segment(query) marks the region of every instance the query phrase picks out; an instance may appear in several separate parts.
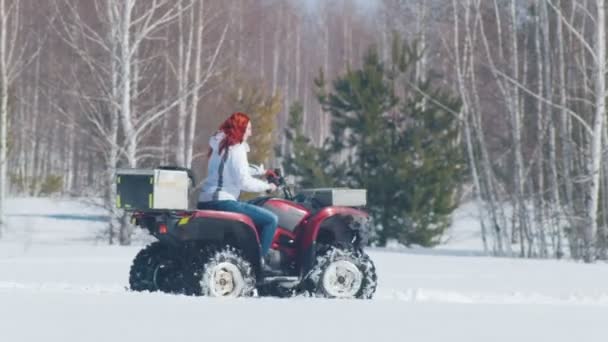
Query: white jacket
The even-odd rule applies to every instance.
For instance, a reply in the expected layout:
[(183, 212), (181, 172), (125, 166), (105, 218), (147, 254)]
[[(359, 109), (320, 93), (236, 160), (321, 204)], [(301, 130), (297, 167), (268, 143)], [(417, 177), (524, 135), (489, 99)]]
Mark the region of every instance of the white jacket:
[(230, 147), (221, 155), (219, 155), (219, 146), (225, 135), (221, 132), (211, 137), (209, 142), (212, 152), (208, 165), (208, 175), (203, 184), (199, 197), (199, 202), (205, 202), (215, 200), (238, 200), (241, 191), (254, 192), (263, 192), (270, 189), (270, 184), (252, 177), (247, 156), (249, 149), (248, 144), (244, 142)]

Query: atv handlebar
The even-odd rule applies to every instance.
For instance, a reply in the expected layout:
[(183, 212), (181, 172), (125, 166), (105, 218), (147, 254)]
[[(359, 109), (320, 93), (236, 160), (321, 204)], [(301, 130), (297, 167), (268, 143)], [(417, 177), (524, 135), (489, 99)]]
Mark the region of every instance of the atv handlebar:
[(267, 170), (265, 174), (266, 180), (271, 183), (277, 186), (277, 189), (282, 189), (286, 199), (292, 200), (294, 196), (289, 188), (286, 183), (285, 179), (282, 175), (281, 169), (276, 169), (272, 170)]

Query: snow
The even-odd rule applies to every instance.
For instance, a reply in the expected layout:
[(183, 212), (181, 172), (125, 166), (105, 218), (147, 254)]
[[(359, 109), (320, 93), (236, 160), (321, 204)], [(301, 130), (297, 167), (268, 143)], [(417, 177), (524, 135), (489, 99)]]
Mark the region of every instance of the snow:
[(444, 242), (440, 249), (444, 250), (461, 251), (466, 254), (478, 254), (483, 252), (483, 246), (481, 236), (481, 227), (478, 217), (479, 213), (474, 201), (469, 201), (457, 208), (452, 215), (452, 224), (443, 238)]
[(276, 340), (299, 341), (510, 341), (606, 341), (604, 323), (608, 313), (608, 265), (601, 263), (589, 265), (569, 261), (505, 259), (481, 256), (481, 247), (470, 219), (471, 208), (464, 207), (456, 217), (447, 243), (436, 249), (371, 250), (370, 254), (378, 269), (379, 285), (376, 297), (372, 301), (327, 300), (298, 297), (291, 299), (254, 298), (228, 300), (179, 296), (153, 293), (133, 293), (126, 290), (130, 262), (142, 245), (127, 247), (107, 246), (102, 239), (104, 213), (80, 199), (11, 199), (8, 206), (8, 228), (0, 244), (0, 341), (203, 341), (214, 337), (229, 341), (263, 341)]

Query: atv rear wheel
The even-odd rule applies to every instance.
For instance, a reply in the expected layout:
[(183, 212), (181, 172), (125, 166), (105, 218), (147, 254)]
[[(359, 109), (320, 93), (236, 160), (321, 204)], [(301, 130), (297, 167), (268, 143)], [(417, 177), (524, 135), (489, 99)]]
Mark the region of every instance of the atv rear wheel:
[(306, 287), (310, 293), (316, 296), (329, 298), (352, 299), (356, 298), (363, 299), (371, 299), (376, 289), (377, 283), (377, 278), (375, 266), (367, 254), (360, 250), (342, 249), (331, 246), (318, 255), (316, 262), (305, 281)]
[(179, 292), (179, 287), (178, 283), (181, 278), (181, 268), (177, 260), (171, 257), (167, 246), (163, 245), (159, 242), (154, 242), (143, 249), (137, 254), (131, 266), (129, 279), (130, 289), (134, 291), (146, 291)]
[(201, 292), (203, 296), (218, 297), (231, 297), (252, 296), (255, 288), (255, 277), (251, 263), (245, 259), (237, 249), (229, 246), (222, 249), (216, 249), (210, 248), (207, 253), (208, 258), (202, 269), (202, 276), (200, 282)]

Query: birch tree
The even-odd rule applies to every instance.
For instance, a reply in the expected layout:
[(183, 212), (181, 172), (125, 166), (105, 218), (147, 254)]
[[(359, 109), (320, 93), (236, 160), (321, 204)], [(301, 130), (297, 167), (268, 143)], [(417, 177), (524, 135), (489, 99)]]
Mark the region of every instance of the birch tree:
[[(137, 113), (133, 111), (135, 104), (141, 101), (152, 92), (152, 87), (139, 87), (140, 81), (139, 68), (150, 68), (155, 59), (148, 56), (144, 59), (138, 52), (168, 25), (175, 21), (181, 14), (191, 8), (191, 2), (179, 7), (169, 1), (142, 2), (137, 0), (114, 0), (105, 2), (96, 2), (96, 11), (105, 32), (93, 27), (83, 19), (77, 6), (67, 1), (63, 3), (71, 15), (71, 20), (62, 19), (62, 32), (65, 41), (79, 56), (88, 70), (98, 83), (100, 93), (86, 95), (77, 90), (80, 104), (89, 109), (88, 122), (95, 127), (103, 145), (109, 146), (107, 158), (107, 188), (112, 189), (106, 197), (107, 208), (113, 212), (115, 198), (114, 179), (115, 171), (121, 159), (125, 160), (127, 166), (134, 168), (138, 166), (138, 160), (147, 156), (146, 149), (139, 148), (139, 143), (147, 133), (151, 131), (160, 120), (187, 99), (192, 92), (200, 90), (200, 85), (183, 91), (170, 101), (153, 104), (146, 107), (142, 105), (137, 107)], [(121, 244), (130, 244), (131, 226), (121, 223), (118, 239)], [(97, 58), (100, 51), (105, 52), (106, 58)], [(120, 131), (124, 140), (118, 141)], [(110, 242), (114, 234), (110, 233)]]
[(595, 248), (597, 229), (597, 214), (599, 206), (600, 172), (603, 154), (602, 147), (602, 137), (606, 112), (606, 27), (605, 29), (606, 21), (605, 17), (606, 5), (605, 0), (596, 0), (595, 2), (597, 13), (596, 21), (595, 44), (593, 52), (594, 66), (595, 92), (595, 111), (593, 119), (593, 135), (591, 141), (589, 163), (588, 170), (590, 177), (588, 188), (588, 194), (586, 195), (588, 215), (588, 220), (584, 234), (584, 260), (589, 263), (596, 258)]
[[(192, 9), (188, 11), (186, 24), (184, 24), (183, 14), (178, 16), (179, 35), (178, 46), (177, 76), (179, 101), (178, 108), (176, 156), (176, 163), (181, 166), (192, 168), (194, 140), (196, 129), (200, 98), (209, 91), (208, 87), (210, 80), (216, 76), (220, 75), (223, 67), (220, 62), (220, 54), (224, 48), (227, 33), (229, 28), (228, 24), (221, 24), (217, 19), (217, 15), (210, 6), (206, 6), (206, 0), (197, 0), (192, 4)], [(212, 38), (207, 33), (213, 29), (220, 29), (221, 35)]]
[(8, 131), (9, 117), (11, 109), (9, 101), (11, 87), (13, 83), (23, 70), (36, 56), (37, 52), (31, 54), (27, 55), (29, 44), (22, 42), (27, 40), (23, 35), (20, 0), (0, 0), (0, 238), (5, 225), (4, 213), (8, 186), (7, 177), (8, 145)]
[[(579, 60), (582, 64), (579, 69), (582, 77), (583, 96), (589, 101), (593, 98), (591, 118), (587, 121), (584, 117), (575, 115), (576, 121), (579, 127), (585, 127), (583, 131), (586, 137), (581, 146), (585, 152), (584, 171), (584, 181), (582, 189), (584, 204), (583, 221), (570, 220), (573, 230), (572, 234), (580, 234), (582, 239), (582, 246), (581, 257), (587, 262), (593, 261), (596, 257), (598, 226), (598, 220), (601, 168), (603, 161), (603, 153), (602, 149), (605, 124), (606, 105), (605, 101), (606, 87), (606, 34), (605, 29), (606, 21), (605, 17), (606, 5), (604, 0), (586, 1), (582, 3), (573, 2), (569, 17), (563, 7), (561, 1), (548, 0), (546, 2), (556, 15), (558, 36), (565, 37), (561, 30), (567, 30), (569, 38), (579, 46), (582, 56)], [(565, 73), (565, 55), (563, 45), (558, 50), (561, 69), (559, 73), (562, 96), (562, 111), (567, 111)], [(565, 139), (563, 166), (564, 173), (569, 174), (570, 167), (568, 163), (571, 155), (570, 140)], [(576, 206), (572, 188), (567, 181), (566, 186), (566, 196), (570, 206)], [(575, 257), (579, 255), (576, 238), (570, 238), (571, 252)], [(566, 116), (562, 114), (561, 123), (562, 134), (568, 134), (569, 129)], [(587, 88), (587, 78), (593, 80), (593, 88)], [(587, 32), (588, 23), (591, 23), (592, 32)], [(587, 60), (591, 61), (591, 66), (586, 66)], [(570, 110), (570, 115), (575, 114)], [(575, 215), (574, 211), (569, 211)]]

